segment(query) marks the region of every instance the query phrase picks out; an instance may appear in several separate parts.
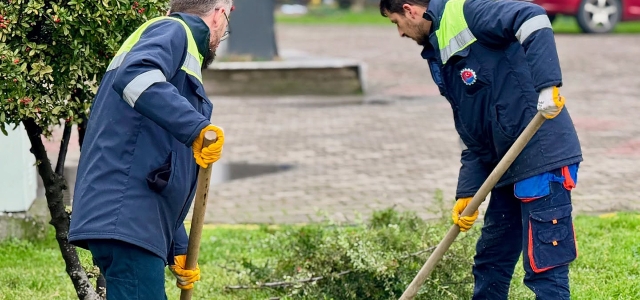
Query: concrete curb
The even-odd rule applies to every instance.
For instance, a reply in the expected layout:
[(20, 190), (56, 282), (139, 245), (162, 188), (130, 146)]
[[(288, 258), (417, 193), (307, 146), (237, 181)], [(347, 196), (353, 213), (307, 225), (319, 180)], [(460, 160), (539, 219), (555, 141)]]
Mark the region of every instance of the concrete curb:
[(293, 50), (289, 51), (284, 50), (279, 60), (270, 61), (224, 62), (215, 62), (203, 71), (203, 80), (207, 94), (228, 96), (235, 95), (357, 95), (366, 93), (366, 65), (362, 62), (350, 59), (313, 56)]

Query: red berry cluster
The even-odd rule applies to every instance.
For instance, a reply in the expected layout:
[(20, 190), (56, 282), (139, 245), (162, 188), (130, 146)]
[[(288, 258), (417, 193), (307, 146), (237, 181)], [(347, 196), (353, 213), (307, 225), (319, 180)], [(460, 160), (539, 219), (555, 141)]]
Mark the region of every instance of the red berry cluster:
[(142, 7), (139, 7), (139, 3), (137, 1), (133, 3), (132, 8), (138, 12), (140, 14), (144, 13), (146, 9)]
[(31, 103), (32, 101), (32, 99), (28, 97), (23, 97), (25, 98), (22, 98), (19, 102), (26, 105), (27, 104)]
[(7, 26), (10, 22), (10, 19), (5, 18), (5, 16), (4, 15), (0, 15), (0, 28), (3, 29), (7, 28)]

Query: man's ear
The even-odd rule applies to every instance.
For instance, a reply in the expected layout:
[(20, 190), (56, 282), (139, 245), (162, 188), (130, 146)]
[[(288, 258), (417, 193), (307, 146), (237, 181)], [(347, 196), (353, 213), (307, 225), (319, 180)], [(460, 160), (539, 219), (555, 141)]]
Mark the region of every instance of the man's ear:
[(224, 8), (214, 10), (209, 16), (208, 16), (210, 24), (212, 24), (214, 28), (218, 28), (226, 19), (224, 16), (223, 12)]
[(412, 6), (408, 4), (404, 3), (402, 7), (403, 8), (404, 16), (408, 18), (412, 18), (413, 14), (414, 14), (414, 10)]
[(215, 12), (217, 11), (214, 11), (205, 16), (201, 16), (201, 19), (208, 25), (206, 26), (212, 27), (215, 25), (214, 20)]

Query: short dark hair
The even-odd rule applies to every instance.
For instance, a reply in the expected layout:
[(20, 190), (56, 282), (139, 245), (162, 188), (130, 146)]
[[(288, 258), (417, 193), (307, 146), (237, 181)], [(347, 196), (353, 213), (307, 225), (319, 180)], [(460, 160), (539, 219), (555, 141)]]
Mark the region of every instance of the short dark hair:
[(388, 17), (388, 14), (395, 13), (403, 14), (403, 10), (402, 6), (405, 4), (418, 5), (422, 6), (427, 7), (430, 1), (431, 0), (380, 0), (380, 12), (383, 17)]

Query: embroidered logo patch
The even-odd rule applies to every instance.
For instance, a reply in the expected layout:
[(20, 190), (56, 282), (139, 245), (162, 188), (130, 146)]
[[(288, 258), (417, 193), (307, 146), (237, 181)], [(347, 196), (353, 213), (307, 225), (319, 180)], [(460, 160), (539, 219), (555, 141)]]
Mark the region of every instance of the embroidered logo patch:
[(464, 68), (461, 72), (461, 77), (463, 81), (466, 85), (471, 85), (475, 83), (476, 81), (476, 74), (473, 70), (468, 68)]

